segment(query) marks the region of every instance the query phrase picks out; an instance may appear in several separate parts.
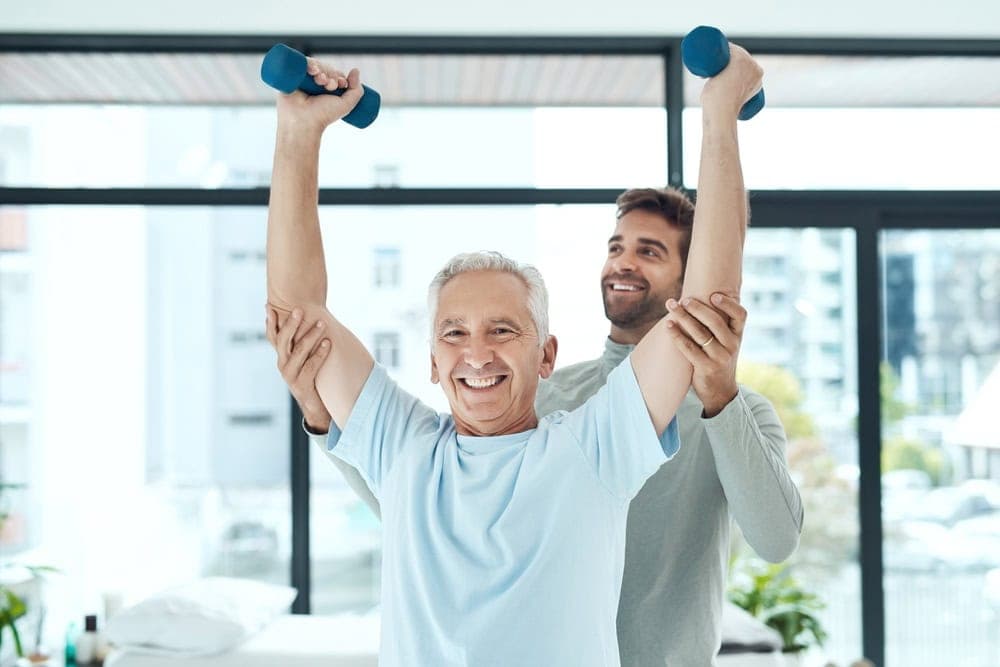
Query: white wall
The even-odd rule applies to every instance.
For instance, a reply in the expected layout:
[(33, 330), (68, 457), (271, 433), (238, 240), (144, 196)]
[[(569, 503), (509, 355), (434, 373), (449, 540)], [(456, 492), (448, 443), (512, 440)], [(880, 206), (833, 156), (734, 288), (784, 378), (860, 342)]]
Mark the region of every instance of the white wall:
[(633, 35), (680, 35), (699, 24), (716, 24), (731, 36), (930, 37), (1000, 38), (1000, 3), (995, 0), (959, 0), (928, 2), (920, 0), (760, 0), (756, 2), (741, 0), (615, 0), (512, 0), (487, 2), (472, 0), (301, 0), (292, 4), (262, 0), (101, 0), (1, 0), (0, 32), (212, 33), (305, 34), (362, 34)]

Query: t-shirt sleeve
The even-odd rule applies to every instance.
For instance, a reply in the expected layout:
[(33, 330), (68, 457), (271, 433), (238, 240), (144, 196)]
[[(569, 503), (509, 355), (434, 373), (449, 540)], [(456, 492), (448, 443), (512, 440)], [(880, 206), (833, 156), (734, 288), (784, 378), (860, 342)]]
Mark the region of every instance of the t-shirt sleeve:
[(349, 486), (355, 493), (372, 511), (376, 517), (381, 518), (381, 510), (379, 502), (370, 489), (367, 481), (356, 468), (334, 455), (328, 447), (328, 442), (332, 442), (334, 447), (339, 440), (341, 431), (332, 420), (326, 434), (319, 435), (311, 432), (303, 421), (304, 430), (309, 434), (309, 440), (318, 447), (339, 471)]
[(434, 444), (441, 421), (438, 414), (402, 389), (388, 376), (384, 368), (375, 364), (355, 404), (342, 432), (331, 429), (327, 443), (328, 451), (357, 469), (377, 498), (381, 498), (382, 485), (405, 448), (419, 448), (425, 450)]
[(675, 455), (680, 446), (676, 418), (672, 420), (659, 438), (656, 433), (632, 367), (629, 356), (610, 373), (606, 384), (580, 407), (562, 417), (557, 427), (567, 428), (577, 442), (588, 464), (606, 488), (620, 500), (629, 501), (639, 492), (646, 480), (664, 463)]

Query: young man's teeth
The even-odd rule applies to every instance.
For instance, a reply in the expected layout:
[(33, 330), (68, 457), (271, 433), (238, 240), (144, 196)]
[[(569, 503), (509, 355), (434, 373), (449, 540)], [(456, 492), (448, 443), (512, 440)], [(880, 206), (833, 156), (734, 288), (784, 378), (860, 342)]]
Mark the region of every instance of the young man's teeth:
[(495, 376), (488, 378), (465, 378), (466, 384), (474, 388), (486, 388), (494, 385), (501, 379)]
[(637, 291), (640, 289), (636, 286), (632, 285), (616, 284), (612, 285), (613, 290), (624, 291)]

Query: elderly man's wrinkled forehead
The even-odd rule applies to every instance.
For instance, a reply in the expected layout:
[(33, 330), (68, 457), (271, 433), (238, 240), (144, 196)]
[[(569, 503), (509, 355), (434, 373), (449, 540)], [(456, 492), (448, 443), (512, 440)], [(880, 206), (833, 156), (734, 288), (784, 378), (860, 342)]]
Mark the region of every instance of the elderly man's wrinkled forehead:
[(474, 320), (496, 322), (506, 322), (523, 326), (533, 326), (529, 301), (529, 290), (520, 276), (506, 272), (484, 270), (464, 272), (449, 279), (441, 289), (435, 325), (437, 329), (447, 323), (460, 323), (467, 326)]

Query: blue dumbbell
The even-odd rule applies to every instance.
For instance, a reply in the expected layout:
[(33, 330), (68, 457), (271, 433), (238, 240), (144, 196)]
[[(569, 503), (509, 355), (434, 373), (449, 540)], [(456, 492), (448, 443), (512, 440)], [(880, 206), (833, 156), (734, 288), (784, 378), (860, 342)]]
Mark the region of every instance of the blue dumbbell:
[[(307, 60), (304, 54), (284, 44), (279, 43), (273, 46), (264, 57), (261, 67), (261, 78), (268, 85), (286, 94), (299, 90), (311, 95), (326, 94), (342, 95), (345, 89), (329, 90), (316, 84), (312, 77), (307, 72)], [(375, 120), (380, 110), (380, 94), (375, 90), (363, 85), (364, 94), (356, 107), (342, 119), (357, 128), (365, 128)]]
[[(729, 41), (719, 29), (708, 26), (699, 26), (688, 33), (681, 43), (682, 59), (684, 64), (691, 73), (699, 77), (708, 78), (714, 76), (723, 70), (730, 62)], [(744, 104), (738, 116), (739, 120), (749, 120), (761, 110), (765, 103), (764, 92), (762, 88), (758, 93)]]

